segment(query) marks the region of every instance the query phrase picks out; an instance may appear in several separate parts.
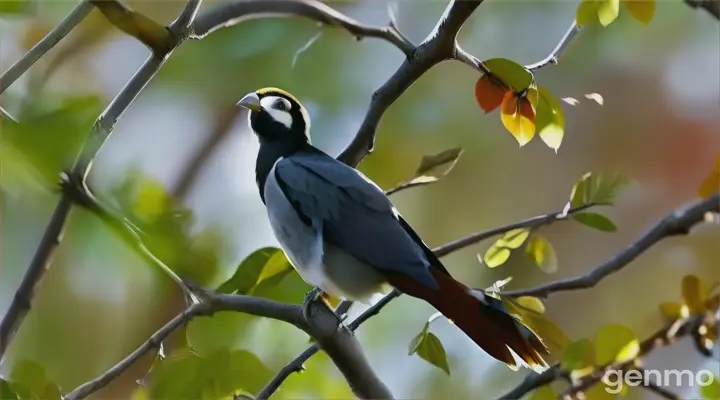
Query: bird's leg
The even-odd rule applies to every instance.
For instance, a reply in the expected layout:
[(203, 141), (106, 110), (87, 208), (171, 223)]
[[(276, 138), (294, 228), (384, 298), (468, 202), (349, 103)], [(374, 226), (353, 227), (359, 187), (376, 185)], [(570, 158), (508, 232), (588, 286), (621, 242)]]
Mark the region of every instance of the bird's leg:
[(306, 320), (310, 318), (311, 314), (310, 309), (313, 303), (317, 302), (318, 300), (322, 301), (327, 308), (337, 319), (338, 326), (342, 325), (344, 318), (340, 317), (335, 314), (334, 310), (328, 300), (328, 295), (322, 289), (318, 287), (313, 287), (306, 295), (303, 302), (303, 314)]

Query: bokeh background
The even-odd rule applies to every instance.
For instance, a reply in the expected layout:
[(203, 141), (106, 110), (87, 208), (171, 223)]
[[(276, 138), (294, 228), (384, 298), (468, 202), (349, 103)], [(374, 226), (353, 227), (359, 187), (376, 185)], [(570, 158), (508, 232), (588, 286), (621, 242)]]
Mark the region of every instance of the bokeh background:
[[(458, 146), (466, 149), (454, 171), (438, 183), (402, 192), (393, 197), (397, 207), (431, 246), (541, 213), (562, 210), (574, 182), (587, 171), (618, 170), (637, 180), (606, 213), (619, 225), (618, 233), (602, 233), (568, 221), (542, 229), (556, 248), (560, 270), (549, 276), (521, 256), (513, 256), (507, 264), (491, 271), (477, 261), (491, 242), (474, 245), (444, 259), (454, 276), (473, 287), (486, 287), (511, 275), (513, 289), (580, 274), (619, 251), (662, 215), (697, 197), (697, 189), (720, 149), (720, 38), (716, 19), (679, 1), (660, 1), (654, 21), (645, 27), (624, 14), (607, 29), (586, 29), (572, 42), (558, 64), (538, 71), (537, 79), (558, 97), (577, 97), (579, 105), (563, 104), (567, 122), (565, 139), (557, 155), (538, 139), (522, 148), (502, 126), (497, 111), (485, 116), (472, 95), (478, 72), (456, 62), (444, 62), (422, 77), (387, 111), (379, 127), (376, 150), (359, 168), (385, 189), (410, 176), (423, 155)], [(206, 283), (216, 285), (229, 277), (243, 258), (260, 247), (275, 245), (253, 178), (257, 144), (234, 104), (243, 94), (264, 86), (281, 86), (299, 97), (311, 114), (313, 144), (333, 155), (340, 153), (359, 127), (371, 95), (400, 65), (404, 56), (388, 43), (373, 39), (358, 41), (340, 29), (322, 29), (322, 36), (293, 62), (296, 52), (322, 28), (303, 18), (252, 20), (182, 45), (122, 117), (92, 169), (89, 186), (104, 203), (120, 209), (159, 187), (147, 181), (157, 182), (191, 211), (192, 244), (206, 256), (182, 263), (185, 272)], [(142, 45), (108, 24), (99, 12), (95, 12), (2, 96), (2, 107), (30, 123), (20, 144), (3, 152), (0, 182), (0, 314), (4, 313), (40, 239), (58, 196), (48, 183), (89, 130), (94, 118), (125, 84), (149, 53)], [(99, 374), (125, 356), (184, 306), (180, 291), (165, 274), (149, 264), (103, 222), (85, 210), (75, 208), (62, 243), (27, 318), (0, 370), (6, 376), (18, 359), (34, 360), (66, 391)], [(547, 300), (548, 315), (574, 339), (593, 337), (598, 328), (609, 323), (624, 323), (642, 337), (663, 326), (657, 303), (680, 299), (679, 281), (690, 272), (709, 282), (720, 280), (720, 228), (704, 225), (688, 236), (665, 240), (592, 290), (560, 293)], [(434, 310), (423, 302), (403, 296), (357, 330), (371, 363), (398, 398), (493, 398), (513, 386), (524, 377), (493, 361), (452, 325), (438, 321), (432, 328), (444, 343), (450, 360), (451, 376), (415, 356), (407, 357), (407, 345)], [(547, 56), (573, 19), (577, 4), (570, 1), (488, 1), (473, 14), (459, 37), (463, 48), (480, 58), (506, 57), (526, 65)], [(214, 317), (216, 340), (256, 354), (270, 372), (277, 371), (307, 346), (307, 336), (279, 322), (225, 314)], [(4, 71), (76, 4), (70, 1), (36, 1), (25, 15), (0, 15), (0, 69)], [(277, 398), (351, 398), (351, 392), (326, 356), (319, 354), (307, 364), (307, 372), (290, 376)], [(429, 33), (446, 5), (443, 1), (398, 1), (398, 27), (417, 44)], [(718, 370), (718, 362), (698, 357), (690, 341), (684, 341), (649, 357), (649, 368)], [(329, 2), (364, 24), (384, 25), (388, 21), (386, 1)], [(128, 398), (154, 359), (149, 355), (94, 398)], [(132, 1), (126, 4), (162, 23), (170, 23), (185, 4), (180, 1)], [(279, 297), (299, 303), (305, 287), (293, 280)], [(200, 166), (192, 162), (214, 142), (219, 143)], [(586, 93), (601, 93), (604, 106), (583, 97)], [(207, 318), (187, 329), (213, 330)], [(630, 398), (653, 398), (645, 392), (631, 391)], [(685, 387), (680, 392), (695, 398), (697, 388)], [(207, 0), (200, 12), (223, 2)], [(181, 260), (185, 247), (168, 252)]]

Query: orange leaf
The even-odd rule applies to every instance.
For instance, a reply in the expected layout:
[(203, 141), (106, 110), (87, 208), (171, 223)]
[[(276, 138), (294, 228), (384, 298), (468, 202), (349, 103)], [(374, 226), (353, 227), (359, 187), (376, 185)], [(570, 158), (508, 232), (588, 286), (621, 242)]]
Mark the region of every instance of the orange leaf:
[(493, 110), (501, 105), (503, 97), (509, 88), (502, 83), (491, 77), (490, 75), (486, 74), (478, 80), (475, 86), (475, 97), (480, 107), (487, 113)]
[(711, 196), (720, 191), (720, 172), (716, 171), (711, 171), (708, 175), (703, 181), (700, 186), (698, 190), (698, 195), (702, 198), (707, 198)]
[(511, 133), (522, 147), (531, 141), (535, 134), (535, 111), (528, 99), (524, 97), (519, 97), (510, 90), (504, 95), (501, 106), (501, 120), (506, 129)]

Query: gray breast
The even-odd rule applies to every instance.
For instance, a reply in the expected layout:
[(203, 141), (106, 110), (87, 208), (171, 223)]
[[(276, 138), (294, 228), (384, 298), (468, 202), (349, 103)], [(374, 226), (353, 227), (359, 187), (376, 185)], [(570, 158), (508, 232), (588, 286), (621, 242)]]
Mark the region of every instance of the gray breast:
[(322, 220), (311, 218), (313, 224), (309, 227), (301, 220), (281, 189), (275, 176), (275, 166), (273, 166), (266, 181), (264, 192), (267, 212), (272, 231), (292, 265), (307, 283), (320, 288), (331, 295), (352, 300), (365, 301), (373, 294), (382, 290), (385, 280), (374, 268), (360, 261), (342, 249), (324, 240), (322, 233)]

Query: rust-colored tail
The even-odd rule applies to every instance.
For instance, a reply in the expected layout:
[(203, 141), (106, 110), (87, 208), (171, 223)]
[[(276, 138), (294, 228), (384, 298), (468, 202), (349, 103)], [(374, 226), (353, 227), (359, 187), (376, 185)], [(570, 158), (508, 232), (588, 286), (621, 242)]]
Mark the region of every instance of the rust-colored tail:
[(548, 349), (534, 333), (506, 311), (501, 301), (468, 288), (454, 279), (445, 271), (438, 268), (431, 268), (432, 273), (439, 286), (439, 291), (426, 286), (405, 275), (393, 273), (387, 276), (389, 283), (403, 293), (427, 301), (468, 335), (476, 344), (493, 357), (511, 366), (516, 366), (516, 362), (510, 350), (517, 354), (530, 368), (547, 367), (541, 354), (548, 354)]

